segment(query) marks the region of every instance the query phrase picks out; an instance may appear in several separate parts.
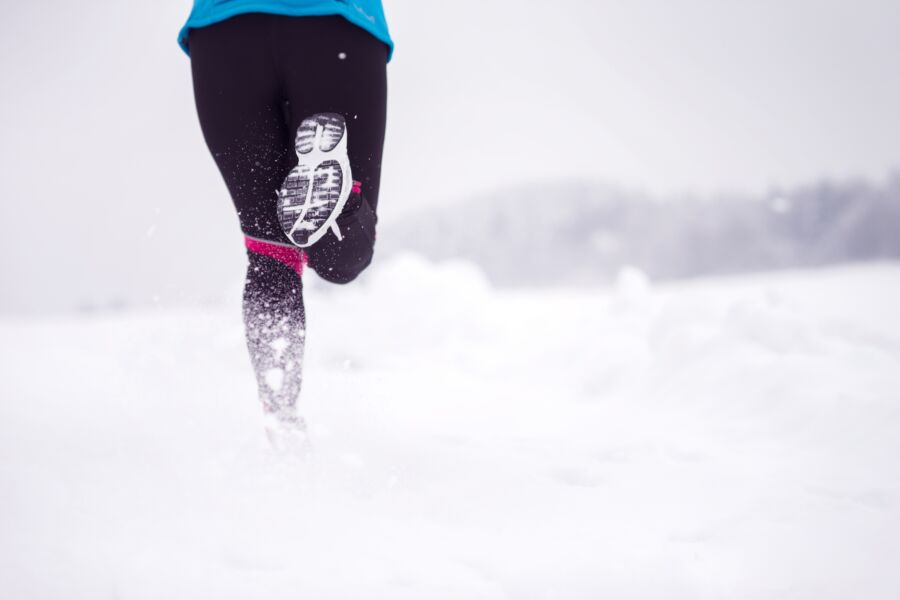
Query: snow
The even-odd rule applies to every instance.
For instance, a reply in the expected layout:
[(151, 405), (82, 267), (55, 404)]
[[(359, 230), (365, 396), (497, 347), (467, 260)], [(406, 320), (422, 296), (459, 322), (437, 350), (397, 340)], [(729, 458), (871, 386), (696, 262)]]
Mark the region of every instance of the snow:
[(314, 448), (307, 460), (290, 460), (268, 451), (243, 338), (238, 295), (224, 307), (0, 320), (0, 589), (5, 598), (369, 598), (490, 599), (585, 598), (898, 598), (900, 589), (900, 321), (900, 265), (890, 263), (712, 279), (657, 286), (636, 268), (625, 269), (610, 289), (494, 290), (476, 268), (462, 262), (433, 264), (409, 253), (378, 263), (358, 283), (338, 288), (310, 278), (307, 288), (308, 340), (302, 401)]

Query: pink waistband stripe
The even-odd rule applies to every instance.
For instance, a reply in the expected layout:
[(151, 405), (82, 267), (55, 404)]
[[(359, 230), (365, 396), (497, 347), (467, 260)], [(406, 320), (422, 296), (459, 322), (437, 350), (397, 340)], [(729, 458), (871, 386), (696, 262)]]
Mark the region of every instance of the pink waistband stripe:
[(307, 262), (307, 254), (302, 250), (295, 247), (273, 243), (246, 236), (244, 237), (246, 248), (255, 253), (267, 256), (276, 260), (291, 268), (296, 272), (298, 276), (302, 276), (303, 269)]

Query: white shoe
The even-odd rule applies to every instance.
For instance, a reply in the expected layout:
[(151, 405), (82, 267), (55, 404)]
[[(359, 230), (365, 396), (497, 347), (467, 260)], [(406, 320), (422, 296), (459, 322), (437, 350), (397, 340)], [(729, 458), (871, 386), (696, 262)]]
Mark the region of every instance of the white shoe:
[(277, 209), (279, 221), (283, 230), (292, 243), (301, 248), (314, 244), (331, 229), (340, 241), (342, 236), (336, 220), (349, 196), (353, 183), (347, 149), (347, 127), (343, 116), (336, 113), (319, 113), (304, 119), (298, 128), (295, 142), (298, 164), (288, 175), (278, 193)]

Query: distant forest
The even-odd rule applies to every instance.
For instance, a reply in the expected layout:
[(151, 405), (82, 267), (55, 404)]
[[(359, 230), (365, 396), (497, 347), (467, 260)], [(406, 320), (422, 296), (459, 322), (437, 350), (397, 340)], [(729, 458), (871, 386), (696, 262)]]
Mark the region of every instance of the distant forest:
[(658, 281), (707, 275), (826, 265), (844, 262), (900, 258), (900, 171), (878, 186), (864, 181), (822, 182), (785, 190), (774, 189), (760, 197), (671, 198), (660, 199), (595, 184), (564, 182), (512, 188), (406, 217), (379, 235), (379, 253), (389, 254), (402, 250), (413, 250), (435, 260), (458, 258), (479, 264), (494, 284), (517, 286), (602, 283), (610, 281), (622, 266), (636, 266)]

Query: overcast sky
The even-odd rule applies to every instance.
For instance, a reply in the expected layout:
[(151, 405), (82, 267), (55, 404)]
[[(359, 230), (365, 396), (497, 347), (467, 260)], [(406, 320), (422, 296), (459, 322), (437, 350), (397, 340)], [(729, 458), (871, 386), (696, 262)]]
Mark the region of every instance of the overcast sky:
[[(436, 10), (433, 2), (388, 1), (387, 5), (398, 43), (392, 83), (399, 92), (392, 97), (394, 123), (414, 114), (425, 122), (420, 129), (400, 128), (393, 133), (394, 158), (416, 143), (415, 136), (424, 132), (447, 143), (437, 150), (442, 160), (426, 162), (431, 175), (439, 180), (446, 163), (458, 165), (458, 149), (475, 140), (481, 158), (493, 148), (503, 147), (497, 184), (509, 178), (567, 174), (573, 169), (584, 175), (661, 192), (728, 189), (758, 190), (774, 183), (788, 184), (822, 176), (879, 175), (900, 164), (900, 6), (898, 0), (773, 0), (733, 1), (711, 0), (588, 0), (559, 2), (453, 2), (453, 9)], [(537, 138), (549, 138), (561, 152), (571, 142), (573, 150), (546, 160)], [(480, 133), (486, 130), (498, 133), (499, 141)], [(482, 107), (490, 116), (477, 116)]]
[[(719, 0), (540, 1), (460, 0), (452, 2), (385, 0), (386, 11), (398, 48), (389, 69), (389, 118), (381, 204), (382, 220), (431, 204), (450, 202), (482, 191), (534, 180), (579, 177), (665, 194), (725, 190), (758, 192), (772, 185), (790, 185), (825, 176), (879, 178), (900, 165), (900, 0), (798, 0), (727, 2)], [(4, 285), (0, 311), (102, 303), (111, 296), (130, 302), (205, 298), (241, 276), (242, 260), (236, 217), (199, 133), (193, 105), (188, 61), (173, 40), (189, 9), (189, 1), (49, 0), (41, 3), (0, 3), (0, 159), (3, 163), (0, 256)]]

